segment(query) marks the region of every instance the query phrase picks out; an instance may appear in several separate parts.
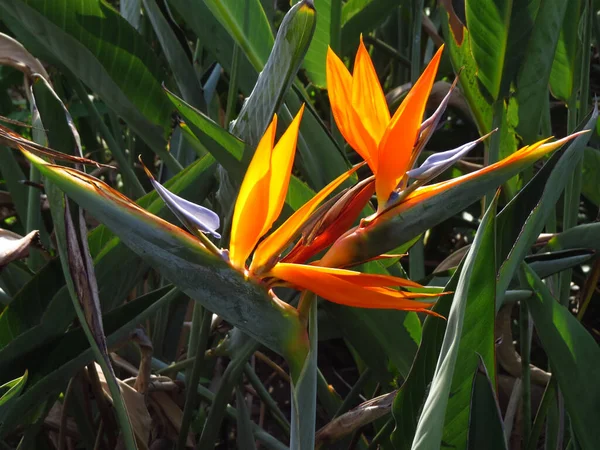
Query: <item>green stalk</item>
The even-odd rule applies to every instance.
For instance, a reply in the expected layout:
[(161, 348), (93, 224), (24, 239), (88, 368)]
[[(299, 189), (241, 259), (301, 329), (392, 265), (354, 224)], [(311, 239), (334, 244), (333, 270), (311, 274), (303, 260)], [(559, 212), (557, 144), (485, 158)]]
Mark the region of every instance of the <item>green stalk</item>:
[(290, 425), (284, 414), (282, 412), (276, 402), (269, 393), (261, 381), (252, 368), (249, 363), (246, 363), (244, 367), (244, 373), (260, 399), (271, 412), (274, 419), (281, 427), (288, 436), (290, 432)]
[(393, 430), (395, 426), (395, 422), (393, 417), (388, 420), (375, 436), (372, 441), (368, 444), (367, 450), (374, 450), (378, 448), (380, 443), (383, 439), (388, 437)]
[[(253, 431), (256, 438), (269, 450), (288, 450), (290, 449), (257, 425), (253, 423)], [(203, 400), (211, 404), (215, 401), (215, 394), (207, 388), (199, 384), (197, 387), (197, 395)], [(171, 367), (165, 363), (155, 358), (152, 358), (152, 367), (158, 371), (164, 371)], [(228, 404), (226, 407), (226, 414), (228, 418), (237, 421), (237, 409)], [(176, 377), (179, 380), (183, 380), (183, 374), (178, 373)]]
[(411, 80), (413, 84), (418, 80), (421, 70), (421, 42), (423, 6), (424, 0), (414, 0), (413, 6), (412, 25), (412, 36), (411, 59)]
[[(185, 450), (187, 438), (192, 419), (192, 417), (195, 406), (197, 393), (201, 372), (204, 360), (204, 356), (208, 341), (212, 316), (211, 312), (201, 307), (200, 303), (196, 303), (194, 309), (194, 314), (201, 317), (197, 341), (192, 341), (190, 337), (190, 342), (195, 342), (195, 358), (189, 378), (189, 383), (186, 383), (187, 389), (186, 397), (181, 425), (176, 450)], [(195, 313), (198, 308), (198, 314)], [(188, 381), (188, 376), (185, 380)]]
[[(195, 357), (191, 357), (171, 364), (166, 366), (156, 371), (156, 375), (167, 375), (172, 373), (176, 373), (183, 369), (187, 369), (188, 367), (192, 366), (196, 359)], [(185, 380), (185, 378), (182, 374), (182, 379)]]
[(370, 379), (371, 373), (372, 373), (371, 369), (367, 367), (362, 373), (357, 381), (353, 386), (351, 390), (346, 397), (343, 402), (335, 413), (333, 419), (340, 416), (349, 410), (356, 401), (362, 390)]
[[(238, 382), (247, 361), (250, 357), (258, 348), (261, 345), (253, 339), (248, 338), (238, 350), (235, 357), (230, 361), (221, 379), (221, 382), (215, 396), (201, 435), (196, 448), (199, 450), (210, 450), (214, 448), (214, 445), (219, 433), (221, 423), (226, 412), (228, 401), (234, 388)], [(186, 447), (182, 446), (177, 448), (182, 450)]]
[(523, 425), (522, 429), (523, 441), (528, 443), (531, 433), (531, 388), (530, 365), (530, 353), (531, 349), (530, 332), (530, 322), (527, 304), (525, 301), (520, 301), (520, 344), (522, 379), (522, 421)]
[(526, 447), (526, 450), (536, 450), (538, 441), (539, 441), (545, 420), (552, 402), (554, 402), (556, 397), (556, 383), (554, 378), (551, 378), (546, 387), (532, 427)]
[[(500, 157), (501, 132), (497, 132), (492, 134), (488, 141), (487, 151), (484, 156), (484, 165), (490, 165), (498, 161)], [(504, 111), (504, 100), (500, 98), (493, 103), (492, 130), (500, 128)], [(495, 192), (489, 192), (485, 197), (485, 208), (487, 211), (487, 208), (492, 201), (495, 195)]]
[[(574, 170), (570, 175), (565, 187), (563, 203), (563, 225), (562, 232), (571, 228), (576, 224), (580, 197), (582, 161), (579, 161)], [(560, 273), (559, 280), (559, 297), (560, 303), (566, 306), (568, 305), (570, 289), (570, 284), (573, 270), (569, 269)], [(575, 91), (568, 103), (568, 133), (572, 133), (575, 129), (577, 124), (576, 93)]]
[(388, 56), (395, 59), (398, 63), (406, 68), (410, 68), (412, 64), (410, 60), (403, 55), (397, 50), (388, 44), (381, 40), (371, 36), (367, 35), (362, 37), (365, 43), (370, 44), (382, 51), (388, 54)]
[[(41, 183), (41, 175), (38, 169), (32, 164), (30, 167), (30, 174), (29, 179), (32, 185), (28, 187), (27, 217), (26, 220), (26, 230), (28, 233), (34, 230), (39, 230), (43, 227), (41, 216), (40, 189), (36, 186)], [(27, 259), (27, 266), (34, 272), (38, 270), (44, 263), (40, 253), (35, 249), (29, 252), (31, 253)]]
[(340, 407), (342, 403), (339, 397), (327, 381), (321, 371), (317, 368), (317, 395), (319, 399), (321, 405), (330, 419), (333, 418)]
[(331, 0), (330, 19), (330, 46), (335, 53), (338, 54), (340, 53), (341, 45), (341, 22), (342, 0)]
[[(330, 47), (336, 54), (340, 55), (341, 43), (341, 18), (342, 0), (331, 0), (330, 19)], [(330, 112), (330, 116), (331, 132), (334, 139), (340, 148), (344, 149), (344, 140), (336, 124), (332, 112)]]
[(90, 100), (82, 83), (75, 77), (69, 77), (70, 82), (81, 101), (107, 143), (112, 155), (116, 160), (124, 179), (135, 198), (139, 198), (146, 194), (142, 186), (139, 180), (135, 174), (124, 150), (117, 142), (106, 124), (96, 108)]
[[(422, 28), (423, 0), (414, 0), (413, 4), (412, 19), (412, 32), (411, 55), (411, 81), (414, 85), (420, 76), (421, 70), (421, 36)], [(409, 260), (410, 278), (414, 280), (418, 280), (425, 277), (425, 269), (424, 242), (421, 237), (409, 251)]]
[[(203, 322), (203, 308), (201, 304), (194, 302), (189, 336), (188, 337), (188, 345), (187, 354), (188, 358), (191, 357), (196, 361), (197, 351), (198, 351), (199, 339)], [(190, 386), (194, 363), (191, 368), (189, 365), (185, 371), (185, 380), (186, 386)]]
[(240, 54), (240, 49), (238, 45), (234, 43), (234, 47), (232, 59), (232, 66), (231, 70), (227, 101), (225, 119), (225, 127), (228, 128), (236, 113), (235, 109), (238, 91), (239, 66)]

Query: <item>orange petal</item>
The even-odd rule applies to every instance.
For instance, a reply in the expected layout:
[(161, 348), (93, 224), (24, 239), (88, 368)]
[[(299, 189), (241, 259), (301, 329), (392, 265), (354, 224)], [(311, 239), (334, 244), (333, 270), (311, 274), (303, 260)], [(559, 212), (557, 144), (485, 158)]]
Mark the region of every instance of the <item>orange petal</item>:
[(243, 270), (247, 259), (261, 236), (268, 213), (269, 179), (271, 171), (271, 157), (277, 124), (277, 115), (275, 115), (271, 123), (265, 132), (258, 145), (244, 177), (236, 202), (232, 220), (230, 243), (229, 247), (230, 261), (234, 267)]
[(524, 168), (542, 156), (554, 150), (570, 140), (587, 131), (581, 131), (554, 142), (547, 142), (549, 138), (528, 146), (526, 146), (500, 161), (473, 172), (450, 180), (419, 188), (407, 196), (397, 207), (393, 207), (377, 218), (376, 220), (385, 220), (386, 216), (399, 214), (413, 206), (425, 200), (441, 193), (458, 185), (497, 170), (508, 168), (513, 165), (518, 164)]
[[(352, 104), (360, 119), (375, 142), (379, 143), (385, 132), (390, 120), (390, 114), (385, 97), (370, 56), (363, 42), (361, 34), (360, 40), (360, 44), (356, 55), (352, 79)], [(372, 155), (375, 165), (377, 165), (376, 155)]]
[(375, 161), (371, 158), (376, 157), (377, 147), (377, 143), (372, 137), (365, 127), (361, 119), (352, 106), (352, 76), (344, 64), (331, 48), (328, 48), (326, 68), (328, 94), (330, 101), (332, 113), (336, 123), (341, 133), (353, 149), (357, 151), (360, 155), (369, 165), (372, 171), (376, 172), (376, 166)]
[(261, 267), (269, 264), (271, 259), (278, 256), (280, 253), (295, 235), (310, 216), (323, 200), (327, 197), (365, 163), (356, 166), (341, 175), (316, 194), (313, 198), (306, 203), (287, 219), (283, 224), (260, 243), (255, 251), (250, 269), (250, 271), (260, 271)]
[(410, 169), (409, 165), (414, 147), (418, 137), (424, 111), (437, 71), (444, 46), (441, 46), (423, 73), (409, 92), (394, 115), (379, 145), (378, 156), (378, 170), (376, 180), (376, 188), (379, 210), (384, 209), (391, 193), (395, 190), (398, 184), (405, 175), (406, 171)]
[(414, 282), (398, 278), (367, 274), (341, 269), (334, 269), (305, 265), (279, 263), (274, 266), (270, 274), (299, 287), (310, 291), (332, 302), (356, 307), (405, 310), (410, 311), (418, 311), (433, 314), (425, 308), (431, 307), (434, 303), (430, 302), (414, 302), (409, 299), (414, 298), (437, 297), (441, 294), (430, 294), (414, 293), (390, 289), (385, 286), (396, 286)]

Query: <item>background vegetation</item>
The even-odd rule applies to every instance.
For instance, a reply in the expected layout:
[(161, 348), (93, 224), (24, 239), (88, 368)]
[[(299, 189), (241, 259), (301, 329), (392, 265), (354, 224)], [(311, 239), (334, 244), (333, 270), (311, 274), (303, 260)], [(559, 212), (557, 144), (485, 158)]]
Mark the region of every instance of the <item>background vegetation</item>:
[[(0, 0), (0, 114), (6, 118), (0, 141), (0, 229), (0, 447), (8, 449), (141, 448), (311, 448), (316, 425), (316, 445), (323, 448), (596, 449), (600, 443), (599, 258), (600, 153), (592, 109), (598, 81), (599, 4), (590, 0), (346, 0), (317, 0), (294, 6), (282, 0)], [(446, 46), (426, 114), (434, 112), (457, 74), (460, 82), (425, 153), (451, 149), (498, 128), (498, 132), (438, 179), (451, 179), (505, 157), (545, 136), (563, 136), (586, 127), (594, 131), (507, 181), (488, 180), (427, 203), (427, 213), (407, 214), (392, 236), (370, 240), (373, 253), (410, 251), (411, 256), (363, 264), (361, 271), (402, 276), (455, 293), (441, 298), (434, 309), (449, 321), (410, 312), (358, 309), (320, 301), (311, 328), (313, 381), (292, 386), (279, 340), (269, 341), (278, 325), (260, 305), (261, 293), (239, 295), (239, 286), (216, 278), (209, 265), (182, 252), (185, 265), (169, 266), (168, 238), (157, 232), (148, 238), (139, 222), (130, 222), (95, 201), (72, 203), (17, 151), (11, 131), (66, 154), (76, 154), (75, 126), (86, 157), (110, 166), (87, 170), (152, 213), (178, 223), (155, 193), (136, 158), (139, 154), (160, 182), (188, 200), (211, 207), (226, 217), (252, 150), (275, 111), (286, 127), (303, 102), (307, 102), (285, 214), (289, 213), (360, 159), (335, 129), (328, 100), (325, 61), (328, 45), (351, 66), (362, 33), (393, 112), (441, 43)], [(238, 313), (229, 323), (214, 315), (225, 303)], [(233, 328), (252, 329), (263, 346)], [(294, 303), (298, 298), (291, 290), (281, 297)], [(210, 297), (218, 285), (228, 295)]]

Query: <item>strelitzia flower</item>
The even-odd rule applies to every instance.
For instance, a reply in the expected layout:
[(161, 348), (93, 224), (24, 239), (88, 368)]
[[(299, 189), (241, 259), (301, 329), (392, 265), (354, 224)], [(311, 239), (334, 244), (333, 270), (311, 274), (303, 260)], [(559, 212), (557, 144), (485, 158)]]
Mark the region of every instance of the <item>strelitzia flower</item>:
[(414, 85), (393, 116), (391, 116), (379, 81), (370, 57), (361, 37), (352, 75), (337, 55), (330, 48), (327, 55), (327, 79), (329, 96), (334, 119), (340, 131), (349, 144), (363, 157), (375, 175), (376, 191), (380, 211), (385, 208), (393, 192), (400, 186), (407, 185), (407, 171), (411, 169), (418, 155), (414, 150), (421, 131), (421, 123), (427, 100), (433, 84), (443, 49), (443, 45), (437, 52), (419, 79)]
[(326, 198), (358, 169), (359, 165), (338, 177), (289, 217), (281, 226), (269, 233), (283, 208), (293, 165), (298, 134), (304, 107), (303, 106), (279, 141), (275, 144), (277, 116), (272, 121), (259, 143), (241, 184), (232, 219), (230, 244), (228, 251), (218, 249), (205, 237), (203, 233), (218, 235), (219, 219), (212, 211), (184, 200), (171, 193), (151, 178), (153, 184), (160, 196), (189, 230), (200, 238), (207, 247), (229, 261), (232, 267), (269, 289), (279, 285), (292, 286), (302, 290), (309, 290), (327, 300), (341, 304), (366, 308), (381, 308), (419, 311), (436, 315), (427, 309), (434, 303), (413, 301), (412, 299), (438, 297), (439, 293), (412, 292), (394, 288), (423, 288), (418, 283), (398, 277), (368, 274), (345, 269), (322, 267), (317, 264), (301, 264), (307, 255), (293, 257), (294, 262), (284, 262), (285, 251), (293, 242), (316, 209)]

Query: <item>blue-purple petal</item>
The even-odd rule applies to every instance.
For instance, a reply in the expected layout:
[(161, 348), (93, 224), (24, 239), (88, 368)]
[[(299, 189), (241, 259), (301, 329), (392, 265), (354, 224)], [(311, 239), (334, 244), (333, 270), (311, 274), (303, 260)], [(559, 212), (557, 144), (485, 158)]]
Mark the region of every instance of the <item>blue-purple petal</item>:
[(417, 180), (428, 181), (434, 178), (465, 156), (480, 142), (490, 135), (488, 134), (476, 140), (451, 150), (435, 153), (429, 156), (420, 167), (407, 171), (408, 176)]
[(193, 234), (199, 231), (211, 234), (217, 238), (221, 237), (217, 230), (220, 225), (220, 221), (219, 217), (216, 213), (209, 209), (186, 200), (172, 193), (152, 178), (150, 180), (154, 188), (169, 208), (175, 215)]

